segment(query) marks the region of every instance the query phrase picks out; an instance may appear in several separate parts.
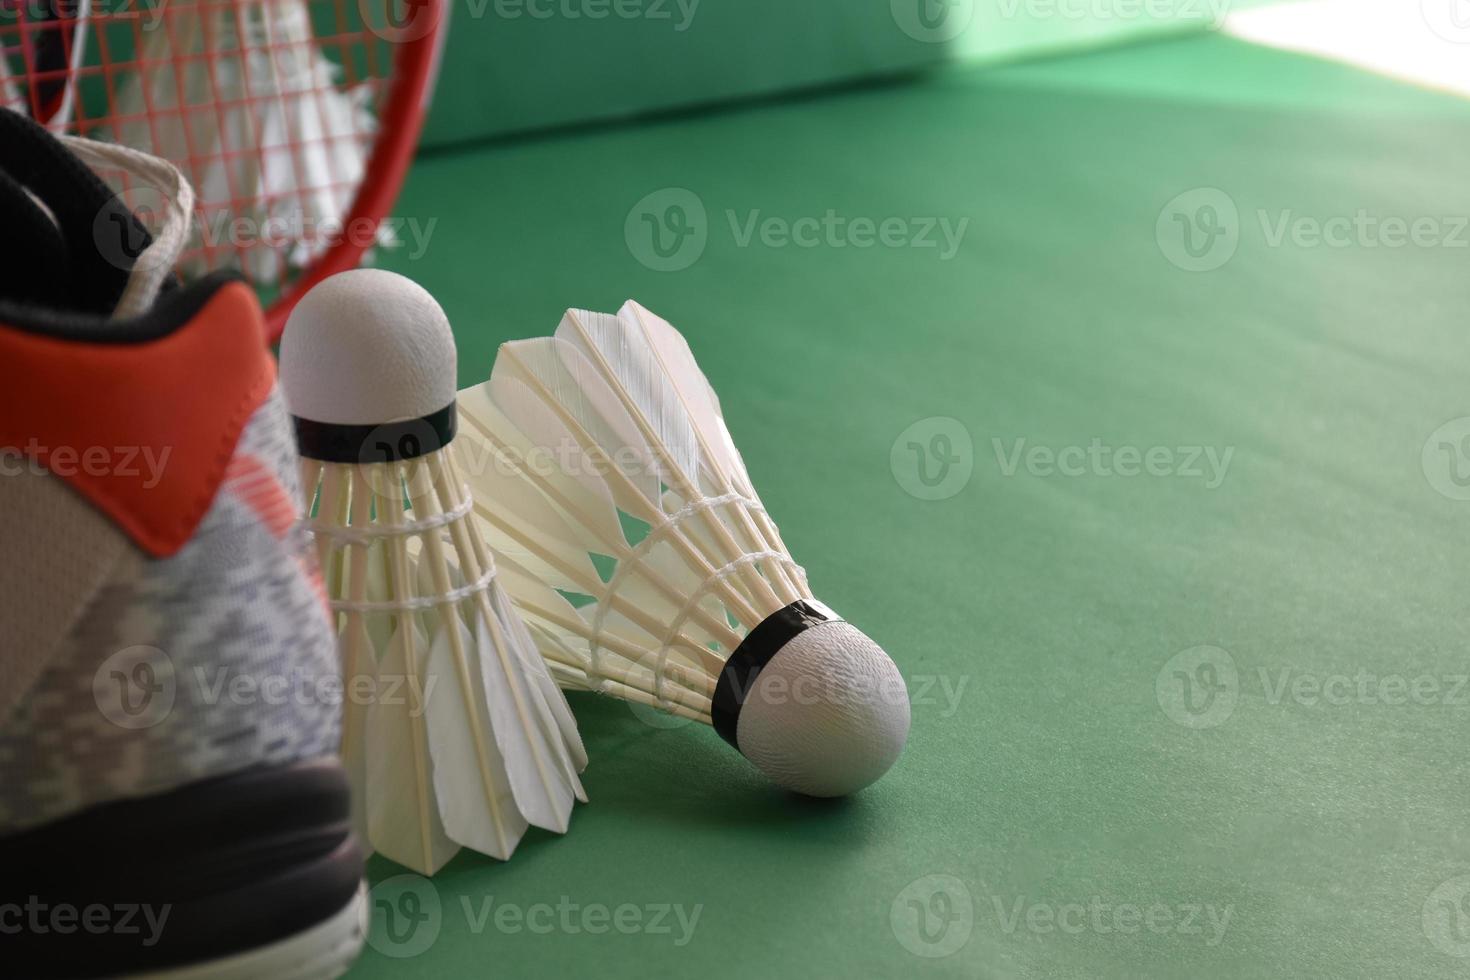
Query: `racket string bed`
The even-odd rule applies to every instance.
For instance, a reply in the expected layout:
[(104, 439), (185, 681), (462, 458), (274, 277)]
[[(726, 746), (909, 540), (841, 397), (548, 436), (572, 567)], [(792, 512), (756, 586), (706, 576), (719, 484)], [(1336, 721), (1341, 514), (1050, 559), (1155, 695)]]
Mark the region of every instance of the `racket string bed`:
[[(260, 290), (274, 327), (280, 327), (296, 295), (330, 273), (355, 266), (368, 249), (393, 242), (381, 222), (396, 193), (418, 134), (437, 61), (444, 0), (422, 0), (411, 7), (413, 29), (405, 30), (396, 0), (0, 0), (0, 106), (30, 115), (56, 131), (119, 144), (165, 158), (178, 167), (195, 190), (194, 227), (178, 265), (188, 279), (222, 268), (237, 269)], [(125, 171), (101, 173), (150, 228), (169, 207), (154, 187), (139, 187)]]

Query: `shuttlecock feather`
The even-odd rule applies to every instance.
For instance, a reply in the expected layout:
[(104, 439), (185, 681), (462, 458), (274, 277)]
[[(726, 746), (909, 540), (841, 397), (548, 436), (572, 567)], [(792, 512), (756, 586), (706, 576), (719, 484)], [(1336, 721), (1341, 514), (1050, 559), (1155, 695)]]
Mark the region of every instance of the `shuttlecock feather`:
[(0, 38), (0, 109), (6, 109), (16, 111), (23, 111), (25, 107), (23, 99), (9, 64), (10, 55), (5, 46), (5, 39)]
[(906, 741), (910, 718), (906, 689), (894, 663), (876, 644), (817, 601), (756, 494), (722, 416), (721, 405), (681, 335), (668, 323), (631, 301), (615, 316), (571, 310), (553, 337), (504, 344), (488, 382), (459, 393), (460, 414), (476, 509), (502, 559), (502, 577), (559, 681), (707, 722), (776, 783), (812, 796), (840, 796), (870, 784), (892, 765)]
[(302, 442), (304, 482), (314, 500), (314, 526), (330, 599), (338, 613), (346, 689), (343, 756), (357, 789), (359, 827), (376, 850), (422, 873), (433, 874), (462, 846), (506, 860), (530, 825), (565, 833), (574, 800), (586, 800), (577, 773), (586, 767), (585, 753), (566, 702), (499, 582), (495, 561), (473, 516), (453, 439), (455, 355), (448, 324), (433, 298), (408, 280), (387, 272), (361, 270), (332, 277), (310, 291), (294, 309), (281, 342), (282, 381)]
[[(292, 268), (304, 268), (330, 246), (361, 182), (376, 122), (368, 105), (370, 87), (341, 88), (342, 69), (325, 57), (316, 43), (304, 0), (251, 0), (238, 4), (197, 2), (167, 11), (153, 30), (146, 32), (138, 58), (139, 70), (130, 76), (118, 95), (118, 142), (173, 160), (186, 170), (200, 201), (198, 236), (182, 271), (193, 276), (238, 260), (253, 282), (276, 282)], [(392, 244), (386, 226), (377, 237), (381, 244)]]

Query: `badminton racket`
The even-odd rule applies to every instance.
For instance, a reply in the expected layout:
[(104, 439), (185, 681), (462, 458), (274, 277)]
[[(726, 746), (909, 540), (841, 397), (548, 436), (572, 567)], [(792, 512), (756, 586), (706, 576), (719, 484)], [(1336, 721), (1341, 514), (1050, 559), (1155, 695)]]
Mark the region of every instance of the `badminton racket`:
[[(255, 286), (265, 304), (274, 340), (297, 298), (322, 279), (358, 265), (370, 248), (394, 244), (387, 218), (417, 145), (446, 33), (448, 0), (0, 0), (0, 107), (26, 113), (56, 131), (119, 144), (167, 159), (181, 170), (195, 191), (193, 231), (177, 266), (186, 279), (233, 267)], [(145, 222), (169, 209), (152, 188), (133, 185), (126, 171), (102, 173)]]

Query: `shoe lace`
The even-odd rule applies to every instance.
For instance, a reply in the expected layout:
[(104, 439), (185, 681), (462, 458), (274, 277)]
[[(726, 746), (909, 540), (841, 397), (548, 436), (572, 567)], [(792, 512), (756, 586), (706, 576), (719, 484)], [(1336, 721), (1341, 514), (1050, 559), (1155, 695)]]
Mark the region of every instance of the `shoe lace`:
[(173, 269), (188, 239), (194, 208), (194, 191), (178, 168), (163, 159), (123, 146), (72, 136), (61, 136), (61, 141), (93, 171), (123, 173), (156, 191), (164, 203), (160, 224), (154, 232), (152, 241), (134, 261), (127, 283), (112, 314), (113, 319), (126, 319), (141, 315), (151, 308)]

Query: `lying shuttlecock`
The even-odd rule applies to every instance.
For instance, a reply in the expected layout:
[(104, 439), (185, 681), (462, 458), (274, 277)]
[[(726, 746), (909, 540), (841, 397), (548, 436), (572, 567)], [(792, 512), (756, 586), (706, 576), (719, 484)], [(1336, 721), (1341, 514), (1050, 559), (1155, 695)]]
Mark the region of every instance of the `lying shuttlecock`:
[[(290, 315), (281, 346), (282, 384), (297, 425), (305, 482), (330, 599), (339, 615), (346, 687), (343, 747), (369, 842), (381, 853), (426, 875), (435, 872), (462, 846), (503, 859), (509, 858), (529, 824), (565, 833), (574, 799), (586, 800), (577, 774), (587, 761), (568, 706), (498, 581), (493, 560), (474, 519), (456, 453), (455, 346), (446, 316), (428, 293), (404, 277), (383, 271), (359, 270), (331, 277), (308, 292)], [(373, 692), (366, 707), (359, 703), (363, 691)]]
[(757, 496), (723, 420), (719, 403), (679, 332), (632, 301), (616, 316), (569, 311), (554, 337), (504, 344), (488, 382), (460, 393), (459, 403), (476, 507), (502, 556), (505, 581), (563, 686), (584, 687), (707, 722), (777, 784), (814, 796), (844, 796), (873, 782), (891, 767), (906, 741), (911, 713), (902, 676), (882, 649), (815, 599)]

